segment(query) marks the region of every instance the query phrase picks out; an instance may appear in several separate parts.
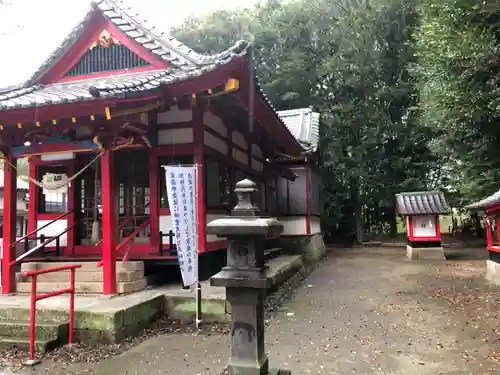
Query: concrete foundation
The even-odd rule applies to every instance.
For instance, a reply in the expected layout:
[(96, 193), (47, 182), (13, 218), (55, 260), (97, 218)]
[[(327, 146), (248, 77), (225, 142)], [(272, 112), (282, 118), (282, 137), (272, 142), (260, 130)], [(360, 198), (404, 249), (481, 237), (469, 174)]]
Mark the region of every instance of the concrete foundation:
[(324, 243), (322, 234), (318, 233), (310, 236), (282, 236), (279, 240), (280, 246), (285, 254), (299, 254), (304, 255), (305, 261), (312, 262), (316, 261), (322, 258), (326, 253), (326, 247)]
[(500, 263), (491, 260), (487, 260), (486, 263), (487, 267), (486, 268), (486, 279), (491, 283), (500, 286)]
[(418, 248), (407, 245), (406, 249), (406, 253), (407, 259), (412, 260), (446, 260), (444, 253), (443, 247), (418, 247)]
[[(166, 285), (125, 295), (118, 295), (111, 298), (101, 296), (79, 295), (75, 296), (75, 340), (89, 344), (104, 343), (119, 343), (127, 337), (137, 334), (161, 316), (166, 316), (186, 322), (194, 321), (196, 308), (194, 291), (182, 289), (180, 285)], [(15, 346), (26, 349), (28, 345), (30, 310), (30, 297), (26, 295), (0, 295), (0, 331), (0, 349)], [(52, 349), (54, 343), (58, 346), (67, 343), (67, 330), (69, 299), (68, 295), (62, 295), (37, 302), (37, 321), (39, 326), (37, 330), (37, 353)], [(226, 300), (225, 288), (211, 286), (208, 281), (202, 282), (202, 318), (205, 323), (230, 321), (231, 308)], [(269, 267), (264, 271), (269, 284), (268, 293), (276, 289), (295, 273), (304, 267), (303, 255), (283, 255), (269, 260)]]

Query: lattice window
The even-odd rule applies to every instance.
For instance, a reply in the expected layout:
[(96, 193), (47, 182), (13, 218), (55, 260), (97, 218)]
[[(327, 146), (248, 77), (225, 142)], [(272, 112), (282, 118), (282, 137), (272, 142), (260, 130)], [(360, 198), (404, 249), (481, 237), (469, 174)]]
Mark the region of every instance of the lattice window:
[(88, 50), (80, 59), (71, 70), (66, 73), (67, 77), (87, 75), (88, 74), (128, 69), (147, 66), (150, 64), (125, 46), (121, 44), (113, 44), (105, 46), (98, 45)]

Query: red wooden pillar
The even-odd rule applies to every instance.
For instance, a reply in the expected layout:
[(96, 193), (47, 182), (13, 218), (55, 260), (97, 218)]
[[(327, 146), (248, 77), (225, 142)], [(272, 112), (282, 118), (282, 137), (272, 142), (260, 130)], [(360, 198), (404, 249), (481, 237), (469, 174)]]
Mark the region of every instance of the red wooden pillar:
[[(28, 233), (34, 232), (37, 228), (37, 207), (36, 203), (38, 198), (37, 195), (37, 187), (31, 180), (29, 183), (29, 189), (28, 212)], [(36, 162), (32, 156), (29, 160), (29, 178), (36, 180), (37, 178), (37, 166)]]
[(439, 215), (436, 215), (435, 220), (435, 227), (436, 233), (436, 237), (439, 241), (443, 240), (441, 238), (441, 231), (440, 226)]
[(197, 227), (198, 243), (198, 249), (199, 253), (205, 251), (206, 247), (206, 241), (205, 226), (206, 222), (205, 197), (205, 188), (204, 141), (203, 107), (199, 104), (193, 108), (193, 120), (194, 142), (194, 161), (197, 167), (197, 178), (196, 182), (197, 196), (196, 206), (197, 210), (197, 219), (198, 223)]
[(307, 157), (305, 159), (306, 164), (305, 168), (306, 168), (306, 218), (306, 234), (309, 235), (311, 234), (311, 171), (309, 163)]
[(162, 175), (159, 170), (158, 156), (150, 149), (149, 156), (149, 163), (150, 175), (149, 173), (150, 181), (149, 180), (150, 188), (150, 242), (154, 249), (159, 249), (159, 178), (165, 178), (164, 173)]
[[(68, 188), (68, 205), (67, 210), (71, 212), (67, 218), (67, 228), (74, 227), (75, 223), (75, 183), (71, 183)], [(75, 231), (76, 230), (72, 229), (67, 232), (66, 239), (67, 244), (66, 247), (66, 251), (67, 255), (71, 255), (74, 253), (75, 239)], [(68, 178), (72, 177), (75, 172), (75, 164), (73, 164), (68, 167)]]
[(103, 294), (107, 295), (116, 294), (117, 290), (116, 281), (116, 222), (115, 201), (113, 152), (107, 149), (101, 157), (101, 173), (102, 195), (102, 233), (103, 237), (102, 248), (103, 280)]
[(3, 233), (2, 248), (3, 252), (2, 263), (2, 294), (9, 294), (15, 292), (15, 272), (14, 268), (11, 264), (15, 259), (15, 247), (10, 245), (16, 241), (16, 223), (17, 185), (17, 170), (10, 165), (16, 166), (16, 160), (11, 155), (6, 154), (4, 164), (4, 195), (3, 218)]
[(486, 234), (487, 244), (487, 248), (490, 249), (492, 248), (492, 234), (491, 225), (489, 219), (490, 218), (486, 215), (485, 214), (484, 218), (486, 226)]

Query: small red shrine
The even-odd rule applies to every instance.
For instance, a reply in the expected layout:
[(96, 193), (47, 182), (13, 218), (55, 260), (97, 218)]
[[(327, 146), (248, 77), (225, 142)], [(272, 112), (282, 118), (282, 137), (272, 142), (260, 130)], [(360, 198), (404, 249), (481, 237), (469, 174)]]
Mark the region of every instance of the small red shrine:
[(445, 259), (441, 241), (441, 233), (439, 221), (439, 215), (449, 213), (450, 209), (446, 201), (443, 193), (438, 191), (425, 191), (423, 192), (409, 192), (401, 193), (396, 195), (396, 209), (397, 213), (405, 218), (407, 242), (407, 257), (412, 260), (424, 259), (428, 258), (433, 259)]
[[(43, 63), (14, 85), (0, 88), (0, 146), (4, 159), (4, 203), (2, 277), (2, 293), (16, 292), (15, 267), (21, 261), (93, 260), (102, 263), (104, 295), (117, 293), (116, 260), (177, 261), (170, 234), (171, 220), (162, 165), (197, 165), (197, 203), (198, 252), (201, 256), (225, 248), (227, 242), (205, 233), (205, 223), (228, 213), (235, 203), (233, 189), (236, 182), (248, 177), (258, 184), (261, 195), (261, 212), (271, 216), (279, 216), (277, 187), (279, 179), (292, 180), (298, 176), (276, 160), (283, 155), (297, 157), (310, 153), (288, 129), (260, 88), (250, 64), (252, 57), (250, 45), (242, 40), (221, 54), (200, 55), (172, 37), (162, 35), (139, 19), (135, 13), (113, 0), (93, 0), (88, 11)], [(29, 158), (29, 187), (28, 230), (24, 250), (16, 252), (16, 161), (20, 158)]]
[[(500, 285), (500, 233), (498, 229), (500, 224), (500, 191), (497, 192), (483, 199), (468, 206), (466, 208), (470, 210), (479, 210), (483, 211), (484, 224), (486, 237), (487, 247), (489, 254), (489, 258), (487, 261), (487, 267), (486, 278), (493, 283)], [(494, 234), (496, 231), (496, 237)]]

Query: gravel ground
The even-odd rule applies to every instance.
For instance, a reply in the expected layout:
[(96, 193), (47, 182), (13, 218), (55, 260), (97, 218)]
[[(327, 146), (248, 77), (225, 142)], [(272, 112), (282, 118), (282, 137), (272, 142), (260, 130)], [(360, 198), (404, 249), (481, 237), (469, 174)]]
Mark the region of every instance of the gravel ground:
[[(397, 248), (362, 248), (357, 249), (334, 249), (325, 262), (304, 280), (304, 275), (297, 275), (277, 294), (268, 300), (267, 350), (271, 366), (292, 369), (294, 374), (387, 374), (396, 375), (419, 374), (476, 375), (500, 373), (500, 343), (497, 329), (500, 316), (500, 290), (484, 281), (485, 262), (468, 250), (468, 261), (459, 256), (447, 262), (406, 262), (402, 250)], [(170, 321), (161, 321), (141, 337), (119, 346), (93, 348), (62, 349), (51, 354), (43, 363), (32, 370), (21, 370), (26, 374), (92, 374), (96, 375), (119, 374), (149, 374), (206, 375), (219, 374), (226, 364), (229, 352), (226, 326), (207, 327), (199, 333)]]

